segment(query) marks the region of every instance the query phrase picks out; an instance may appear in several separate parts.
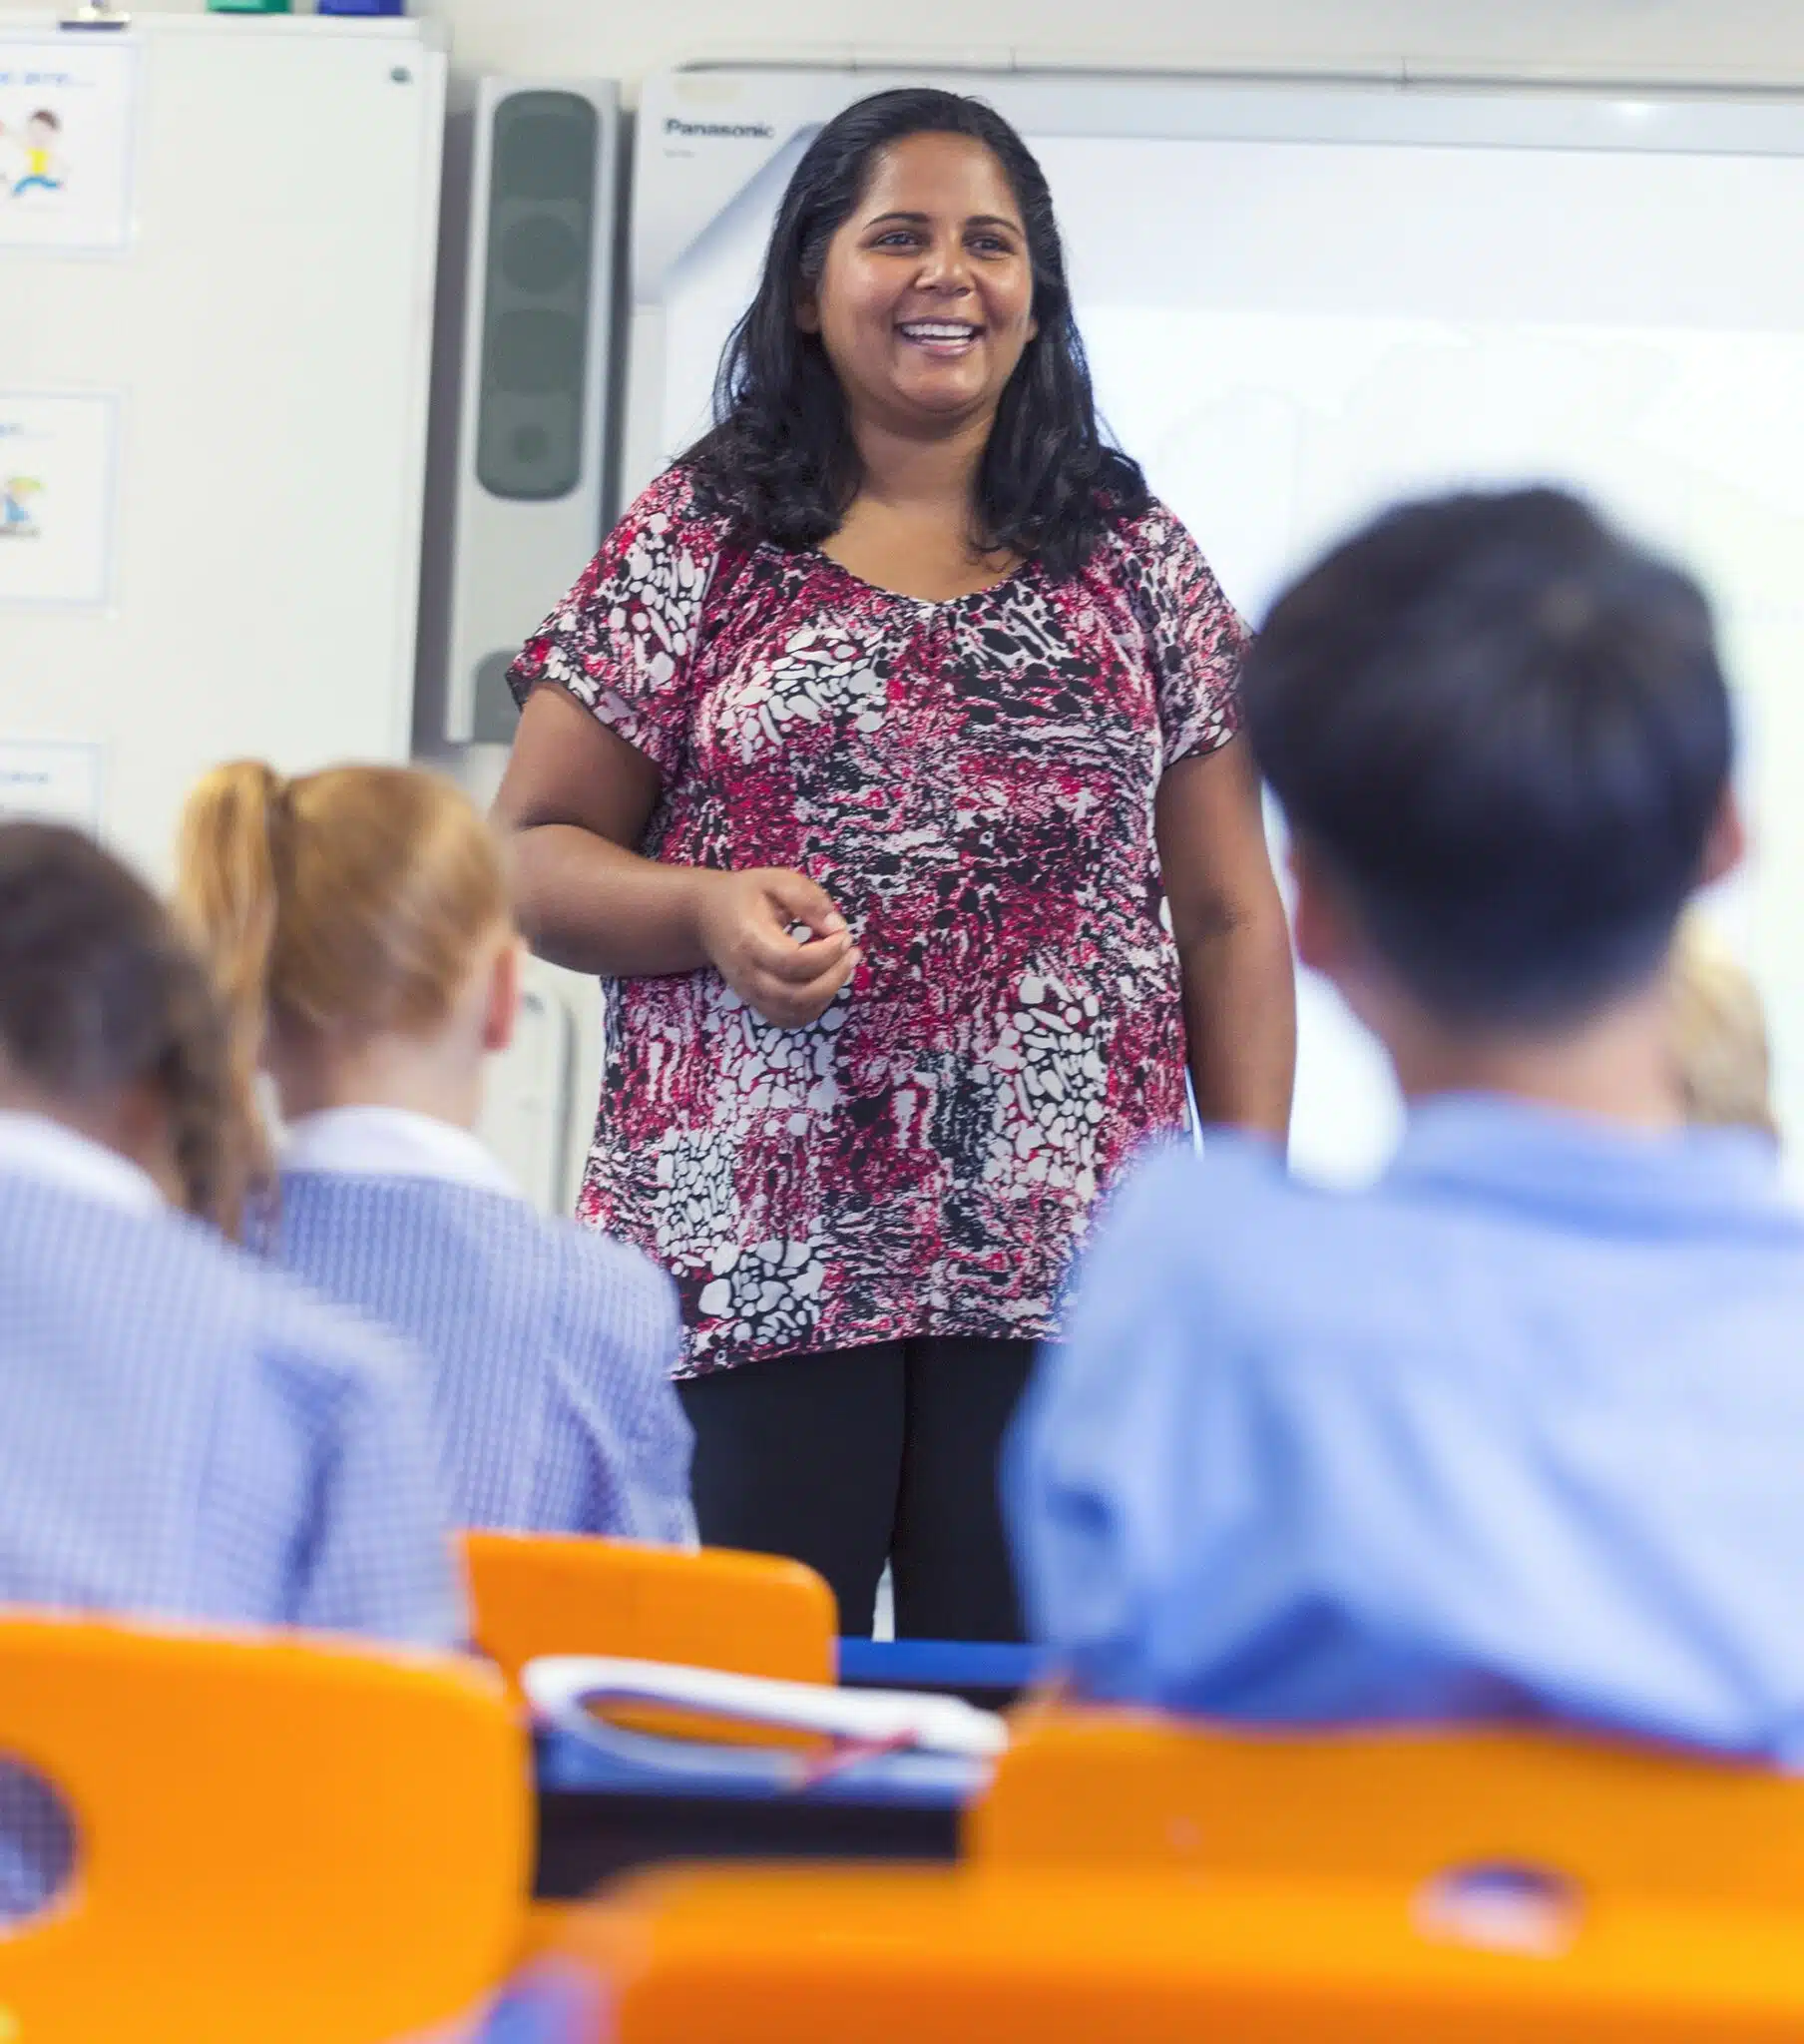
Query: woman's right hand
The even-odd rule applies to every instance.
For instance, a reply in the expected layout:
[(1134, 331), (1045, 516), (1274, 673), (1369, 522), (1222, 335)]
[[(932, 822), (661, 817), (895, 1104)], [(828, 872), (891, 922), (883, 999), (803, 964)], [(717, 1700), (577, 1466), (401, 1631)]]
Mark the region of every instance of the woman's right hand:
[[(701, 890), (696, 911), (696, 934), (708, 961), (762, 1019), (779, 1027), (798, 1028), (818, 1019), (851, 977), (862, 957), (842, 916), (822, 887), (799, 872), (776, 867), (742, 871), (696, 871)], [(804, 941), (789, 933), (799, 923), (811, 934)]]

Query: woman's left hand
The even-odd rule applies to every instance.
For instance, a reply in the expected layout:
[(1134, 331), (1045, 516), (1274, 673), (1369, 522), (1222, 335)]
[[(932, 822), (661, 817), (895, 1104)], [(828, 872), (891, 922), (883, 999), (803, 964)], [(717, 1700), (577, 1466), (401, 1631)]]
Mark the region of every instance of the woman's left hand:
[[(803, 874), (788, 869), (761, 868), (744, 871), (695, 873), (699, 894), (695, 926), (702, 949), (723, 979), (765, 1020), (780, 1027), (797, 1028), (817, 1020), (849, 980), (862, 959), (844, 919), (823, 888)], [(810, 931), (805, 941), (790, 933), (796, 924)]]

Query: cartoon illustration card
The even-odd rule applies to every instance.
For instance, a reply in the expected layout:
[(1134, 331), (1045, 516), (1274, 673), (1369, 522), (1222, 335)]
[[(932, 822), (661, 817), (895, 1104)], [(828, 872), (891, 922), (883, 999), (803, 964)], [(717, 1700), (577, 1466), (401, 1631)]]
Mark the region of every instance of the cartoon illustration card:
[(117, 403), (107, 395), (14, 393), (0, 390), (0, 603), (61, 603), (92, 606), (105, 603), (109, 587), (117, 424)]
[(59, 39), (12, 39), (0, 33), (0, 252), (13, 248), (104, 250), (124, 247), (131, 233), (132, 130), (138, 78), (137, 52), (129, 41), (66, 35)]

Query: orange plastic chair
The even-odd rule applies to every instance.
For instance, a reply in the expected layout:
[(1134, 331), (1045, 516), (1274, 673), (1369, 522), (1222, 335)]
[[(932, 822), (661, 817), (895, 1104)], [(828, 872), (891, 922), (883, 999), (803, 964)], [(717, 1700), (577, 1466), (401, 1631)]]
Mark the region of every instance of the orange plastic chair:
[(583, 1956), (607, 1985), (614, 2044), (1040, 2044), (1100, 2040), (1100, 2044), (1794, 2044), (1804, 2033), (1804, 1984), (1798, 1909), (1604, 1907), (1562, 1958), (1532, 1956), (1428, 1939), (1413, 1927), (1396, 1891), (1380, 1883), (1309, 1887), (1287, 1882), (1179, 1882), (1138, 1872), (1020, 1868), (945, 1872), (850, 1868), (677, 1873), (629, 1886), (614, 1906), (566, 1922), (561, 1951)]
[[(517, 1701), (520, 1670), (532, 1659), (550, 1655), (595, 1655), (669, 1662), (780, 1679), (830, 1684), (836, 1677), (837, 1608), (831, 1590), (818, 1573), (793, 1560), (721, 1549), (682, 1551), (600, 1538), (471, 1531), (461, 1536), (477, 1644), (502, 1670)], [(804, 1737), (775, 1740), (736, 1724), (644, 1709), (616, 1713), (621, 1722), (645, 1731), (741, 1743), (811, 1746)], [(559, 1948), (572, 1910), (569, 1904), (541, 1903), (533, 1905), (522, 1928), (521, 1959)]]
[(714, 1548), (688, 1552), (598, 1538), (473, 1532), (462, 1536), (477, 1642), (514, 1685), (525, 1662), (542, 1656), (590, 1654), (702, 1666), (734, 1673), (818, 1683), (834, 1682), (837, 1614), (833, 1595), (821, 1576), (799, 1562)]
[(626, 1883), (605, 1912), (572, 1913), (558, 1940), (606, 1976), (621, 2044), (756, 2040), (1040, 2044), (1046, 2039), (1258, 2039), (1260, 2044), (1522, 2044), (1775, 2043), (1804, 2037), (1804, 1780), (1573, 1737), (1496, 1734), (1237, 1736), (1134, 1714), (1031, 1712), (970, 1829), (971, 1859), (958, 1871), (836, 1868), (701, 1871)]
[(457, 2017), (497, 1983), (518, 1946), (529, 1868), (531, 1789), (525, 1739), (494, 1672), (460, 1658), (249, 1634), (231, 1638), (19, 1614), (0, 1620), (0, 1749), (55, 1785), (76, 1821), (79, 1854), (72, 1884), (49, 1908), (0, 1938), (0, 2038), (42, 2044), (377, 2044)]
[(1033, 1707), (1019, 1715), (990, 1790), (966, 1817), (966, 1856), (984, 1864), (1106, 1866), (1291, 1881), (1370, 1879), (1411, 1889), (1458, 1865), (1499, 1862), (1549, 1868), (1598, 1896), (1649, 1895), (1675, 1901), (1804, 1908), (1804, 1780), (1676, 1752), (1574, 1734), (1421, 1730), (1321, 1734), (1233, 1732), (1143, 1712)]

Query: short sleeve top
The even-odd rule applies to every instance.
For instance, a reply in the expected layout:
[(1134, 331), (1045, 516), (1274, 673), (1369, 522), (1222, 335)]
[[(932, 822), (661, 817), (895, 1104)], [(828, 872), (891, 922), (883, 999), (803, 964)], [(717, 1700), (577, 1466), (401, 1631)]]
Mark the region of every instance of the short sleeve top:
[(1154, 795), (1165, 767), (1233, 736), (1245, 632), (1190, 536), (1163, 506), (1118, 523), (1077, 572), (1057, 578), (1032, 562), (984, 592), (936, 603), (872, 587), (818, 551), (740, 542), (695, 506), (689, 475), (678, 465), (644, 492), (510, 671), (515, 696), (558, 685), (659, 766), (663, 791), (640, 850), (674, 864), (798, 868), (828, 890), (855, 933), (865, 962), (820, 1020), (799, 1030), (766, 1025), (713, 971), (616, 982), (608, 1005), (606, 1075), (580, 1215), (646, 1250), (677, 1282), (687, 1331), (680, 1375), (760, 1357), (929, 1334), (1039, 1339), (1055, 1332), (1062, 1279), (1098, 1197), (1144, 1138), (1182, 1123), (1185, 1059), (1179, 980), (1154, 841)]

